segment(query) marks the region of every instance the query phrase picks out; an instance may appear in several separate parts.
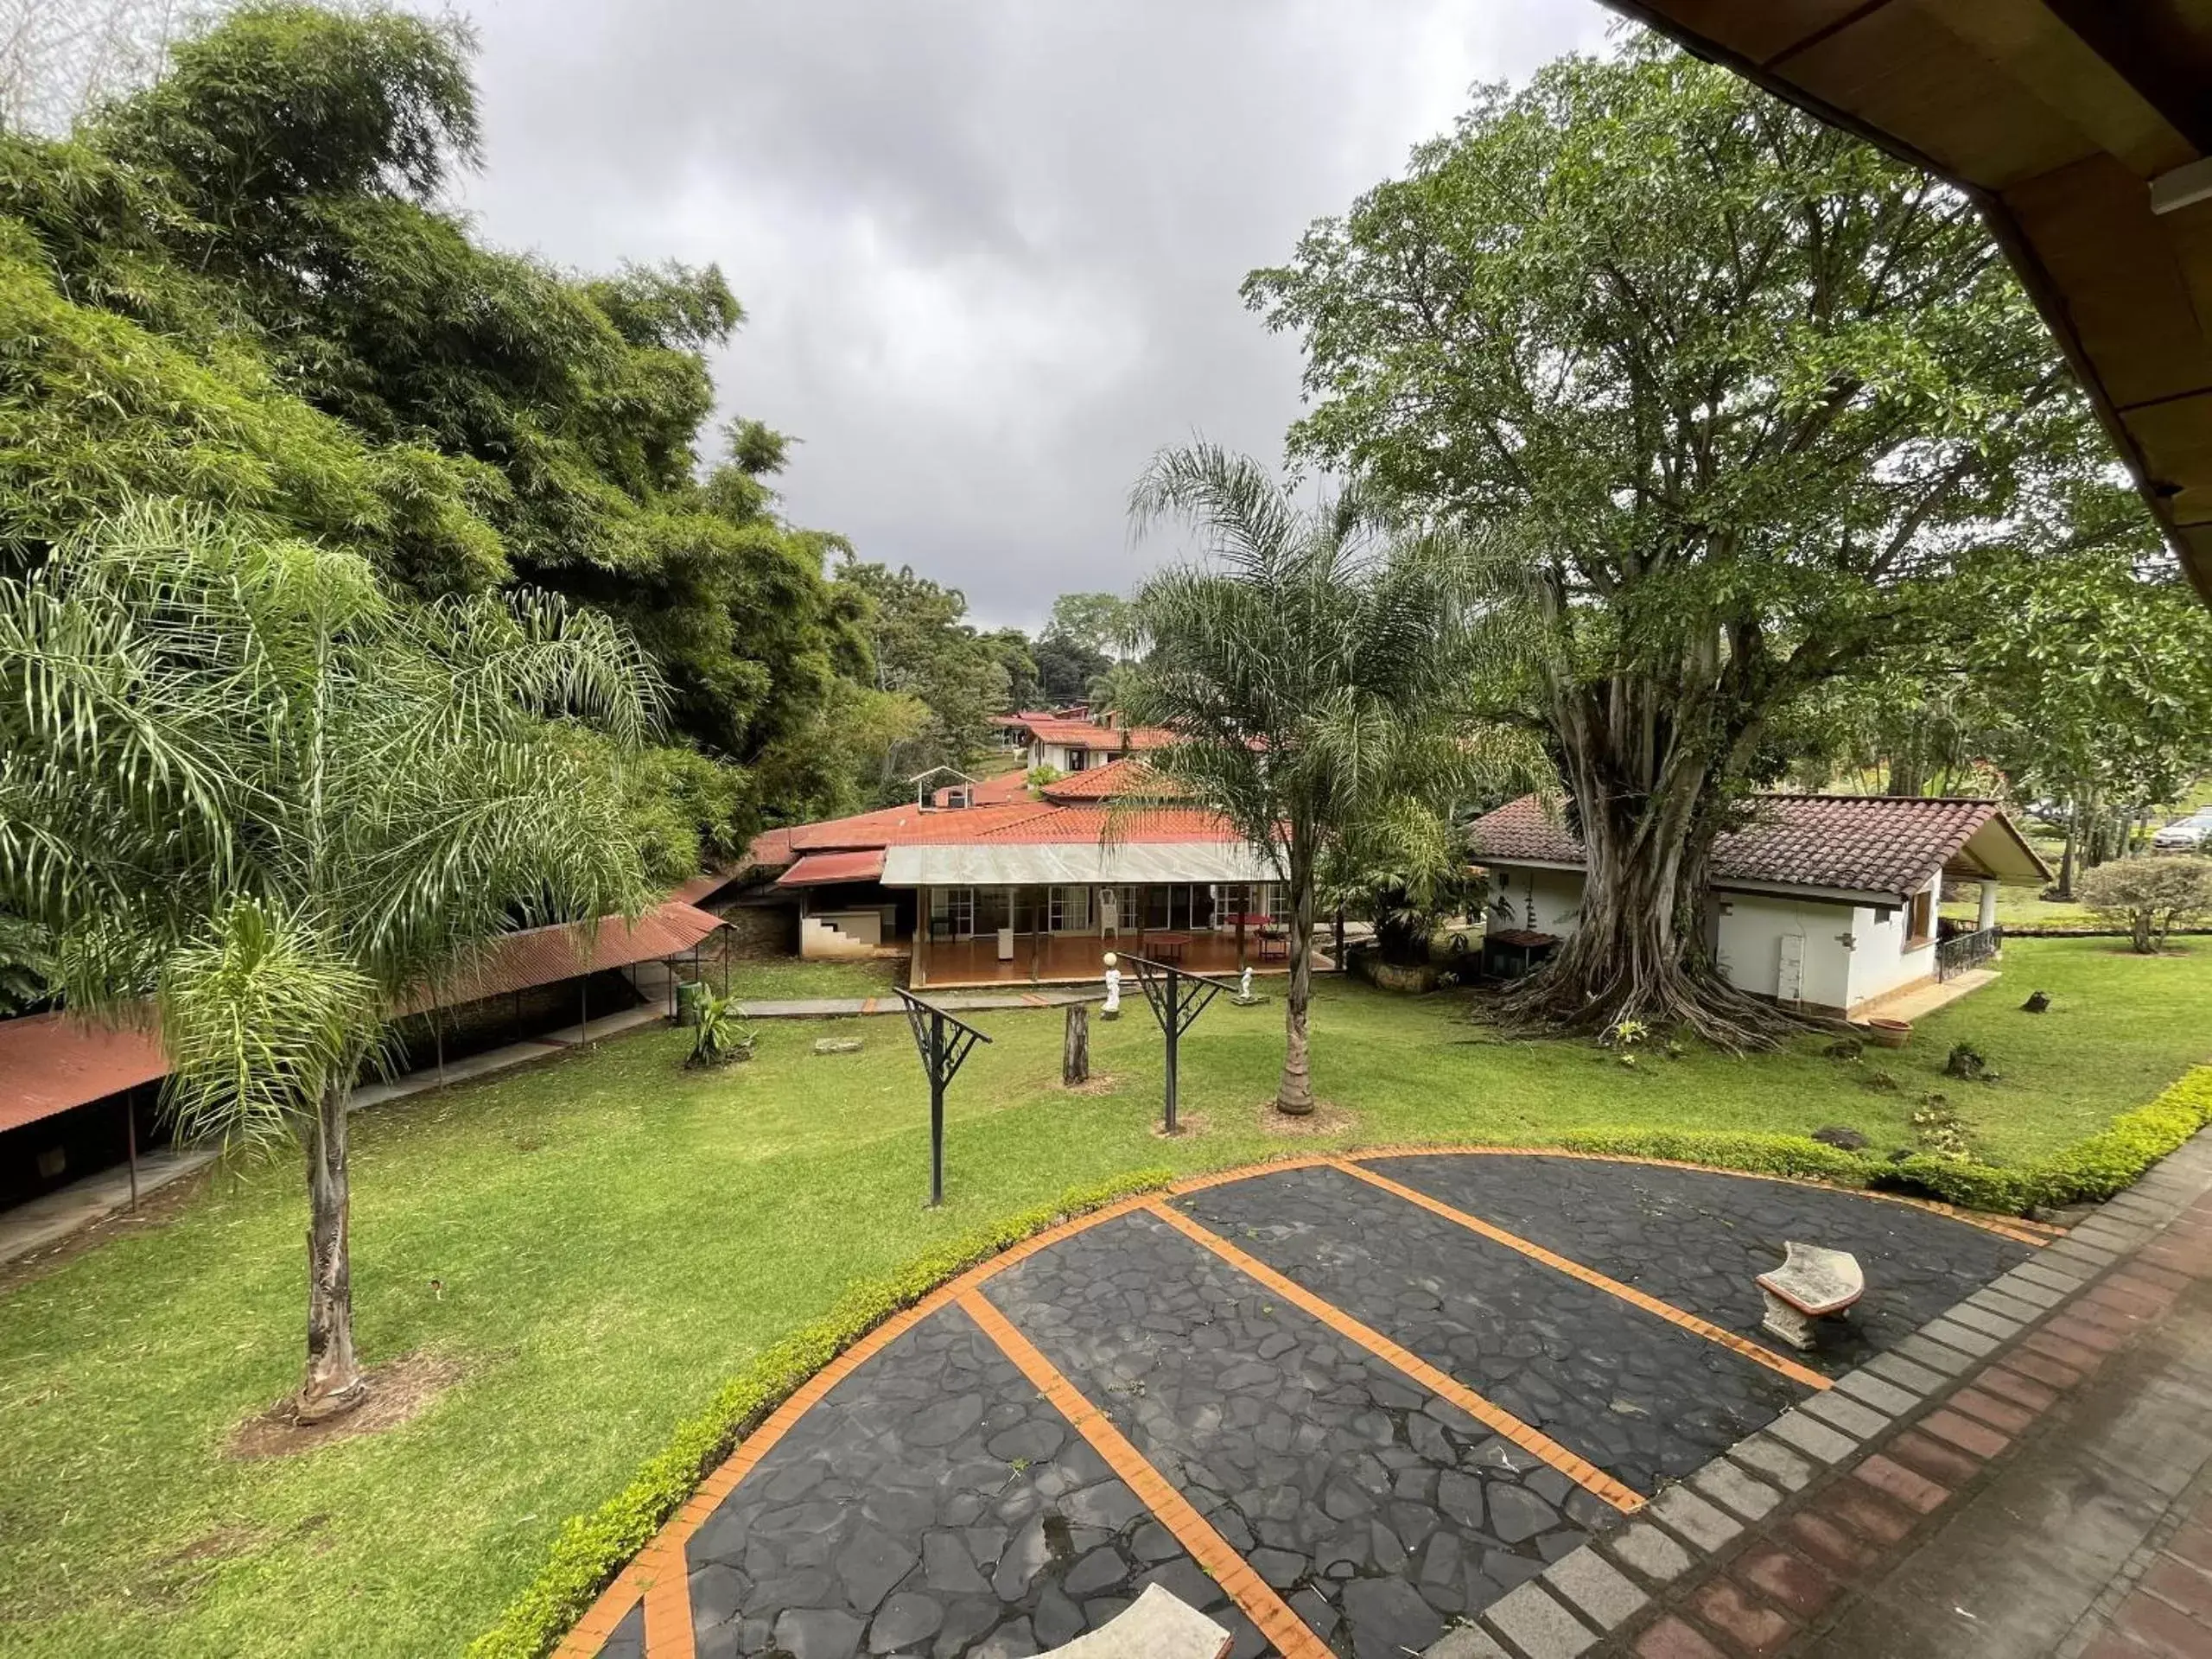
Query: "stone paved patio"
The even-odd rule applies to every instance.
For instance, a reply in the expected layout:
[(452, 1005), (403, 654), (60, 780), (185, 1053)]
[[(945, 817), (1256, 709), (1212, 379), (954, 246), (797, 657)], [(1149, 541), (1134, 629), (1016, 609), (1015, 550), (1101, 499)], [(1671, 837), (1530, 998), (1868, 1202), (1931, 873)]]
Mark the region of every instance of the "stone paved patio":
[(1647, 1499), (1808, 1400), (1826, 1407), (1826, 1378), (1760, 1346), (1755, 1274), (1778, 1262), (1786, 1237), (1829, 1243), (1859, 1255), (1871, 1287), (1856, 1326), (1815, 1363), (1847, 1367), (2034, 1255), (2034, 1245), (1922, 1207), (1756, 1178), (1548, 1155), (1430, 1154), (1291, 1160), (1115, 1206), (986, 1264), (862, 1344), (761, 1430), (605, 1596), (563, 1651), (617, 1659), (700, 1656), (1022, 1659), (1098, 1627), (1157, 1582), (1231, 1631), (1233, 1657), (1404, 1659), (1476, 1614), (1522, 1607), (1540, 1573), (1611, 1570), (1584, 1544), (1615, 1536)]

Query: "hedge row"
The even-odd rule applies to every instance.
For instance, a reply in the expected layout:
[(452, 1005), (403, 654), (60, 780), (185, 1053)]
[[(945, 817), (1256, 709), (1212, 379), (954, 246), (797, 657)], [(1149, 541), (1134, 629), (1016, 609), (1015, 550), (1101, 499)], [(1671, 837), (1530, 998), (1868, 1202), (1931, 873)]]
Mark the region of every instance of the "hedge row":
[(670, 1441), (622, 1491), (591, 1515), (573, 1516), (564, 1525), (537, 1577), (507, 1609), (495, 1626), (469, 1643), (466, 1659), (536, 1659), (550, 1649), (611, 1580), (746, 1435), (801, 1384), (874, 1326), (957, 1274), (1060, 1221), (1135, 1192), (1160, 1188), (1174, 1178), (1166, 1169), (1138, 1171), (1063, 1195), (1056, 1203), (990, 1225), (918, 1259), (890, 1279), (858, 1284), (846, 1292), (826, 1317), (773, 1344), (722, 1388), (703, 1413), (678, 1427)]
[(1560, 1143), (1571, 1150), (1675, 1160), (1926, 1196), (1977, 1210), (2002, 1213), (2105, 1199), (2130, 1185), (2153, 1162), (2176, 1149), (2212, 1119), (2212, 1066), (2194, 1069), (2149, 1104), (2116, 1118), (2106, 1129), (2032, 1164), (2011, 1168), (1917, 1154), (1901, 1161), (1842, 1150), (1799, 1136), (1668, 1131), (1599, 1130), (1567, 1135)]

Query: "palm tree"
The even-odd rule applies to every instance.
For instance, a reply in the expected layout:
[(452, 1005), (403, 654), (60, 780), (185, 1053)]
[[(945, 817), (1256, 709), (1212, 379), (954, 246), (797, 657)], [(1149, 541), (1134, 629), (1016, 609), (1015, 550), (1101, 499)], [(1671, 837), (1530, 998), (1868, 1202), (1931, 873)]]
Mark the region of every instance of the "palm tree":
[(306, 1147), (309, 1198), (307, 1375), (296, 1409), (305, 1421), (350, 1408), (366, 1391), (351, 1337), (346, 1117), (355, 1077), (382, 1058), (394, 1003), (509, 928), (630, 910), (644, 902), (642, 870), (617, 799), (559, 721), (590, 721), (623, 746), (646, 730), (658, 695), (633, 645), (614, 624), (540, 600), (481, 597), (418, 608), (393, 600), (363, 560), (163, 505), (138, 506), (60, 546), (30, 576), (0, 582), (0, 902), (49, 930), (57, 984), (70, 1007), (124, 1018), (151, 1005), (172, 1067), (168, 1100), (181, 1135), (262, 1144), (296, 1136)]
[(1472, 760), (1458, 714), (1474, 639), (1459, 591), (1465, 562), (1461, 550), (1437, 537), (1391, 540), (1371, 523), (1351, 492), (1303, 510), (1260, 462), (1202, 442), (1160, 453), (1132, 492), (1131, 517), (1141, 529), (1172, 516), (1201, 537), (1201, 559), (1162, 570), (1142, 585), (1134, 606), (1145, 654), (1129, 698), (1135, 719), (1174, 730), (1179, 740), (1151, 755), (1160, 772), (1269, 854), (1289, 888), (1290, 942), (1285, 1058), (1275, 1104), (1287, 1115), (1313, 1111), (1307, 1031), (1317, 870), (1324, 854), (1357, 824), (1396, 811)]

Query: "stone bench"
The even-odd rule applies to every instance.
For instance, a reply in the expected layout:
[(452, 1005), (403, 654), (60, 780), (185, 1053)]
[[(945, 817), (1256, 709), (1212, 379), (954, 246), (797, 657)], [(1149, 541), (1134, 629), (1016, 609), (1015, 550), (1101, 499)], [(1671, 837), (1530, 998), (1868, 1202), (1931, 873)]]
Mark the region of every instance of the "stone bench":
[(1763, 1328), (1798, 1349), (1808, 1350), (1814, 1346), (1813, 1321), (1844, 1313), (1863, 1297), (1865, 1285), (1863, 1272), (1855, 1258), (1847, 1253), (1792, 1241), (1786, 1243), (1783, 1264), (1756, 1278), (1766, 1299)]
[(1232, 1642), (1230, 1631), (1156, 1584), (1147, 1586), (1135, 1601), (1102, 1626), (1048, 1652), (1046, 1659), (1224, 1659)]

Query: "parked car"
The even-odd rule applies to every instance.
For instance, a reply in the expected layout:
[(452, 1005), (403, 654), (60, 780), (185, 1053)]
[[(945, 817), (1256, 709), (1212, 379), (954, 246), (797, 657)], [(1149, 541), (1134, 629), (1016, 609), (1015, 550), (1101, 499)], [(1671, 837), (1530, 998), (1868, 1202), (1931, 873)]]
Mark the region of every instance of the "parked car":
[(2183, 853), (2204, 850), (2212, 841), (2212, 808), (2205, 808), (2163, 827), (2152, 836), (2152, 849), (2154, 853)]

